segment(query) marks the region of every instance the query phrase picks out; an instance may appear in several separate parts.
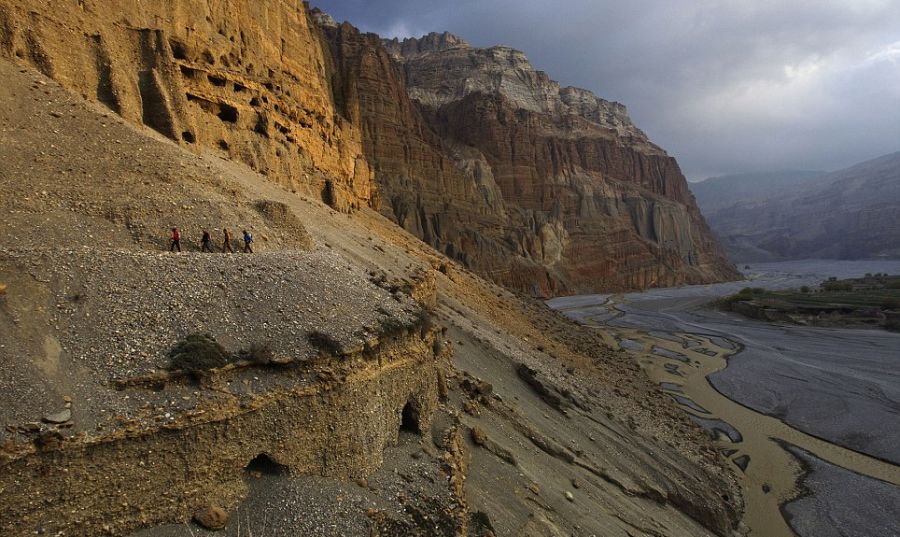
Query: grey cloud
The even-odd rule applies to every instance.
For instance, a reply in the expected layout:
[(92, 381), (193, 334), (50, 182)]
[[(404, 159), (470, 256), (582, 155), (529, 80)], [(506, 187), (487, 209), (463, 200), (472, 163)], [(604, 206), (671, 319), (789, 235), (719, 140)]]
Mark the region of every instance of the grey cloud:
[(649, 0), (630, 2), (578, 0), (551, 2), (532, 0), (467, 0), (452, 2), (429, 0), (319, 0), (317, 5), (335, 17), (386, 36), (409, 35), (448, 30), (479, 46), (502, 44), (525, 50), (534, 64), (564, 84), (581, 86), (627, 105), (635, 122), (679, 160), (687, 175), (694, 179), (716, 174), (783, 169), (834, 169), (900, 149), (900, 0)]

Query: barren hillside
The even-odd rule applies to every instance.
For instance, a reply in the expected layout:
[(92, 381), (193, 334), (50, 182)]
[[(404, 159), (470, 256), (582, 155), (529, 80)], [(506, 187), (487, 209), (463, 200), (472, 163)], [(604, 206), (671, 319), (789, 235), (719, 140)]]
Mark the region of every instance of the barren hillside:
[[(33, 71), (2, 62), (2, 111), (3, 207), (0, 311), (4, 424), (0, 486), (3, 534), (24, 535), (38, 531), (124, 534), (136, 528), (187, 521), (209, 503), (224, 507), (245, 524), (277, 526), (277, 535), (335, 527), (318, 535), (368, 535), (373, 527), (388, 535), (487, 535), (540, 535), (577, 530), (614, 535), (645, 528), (664, 535), (728, 535), (736, 521), (737, 493), (732, 479), (701, 433), (665, 400), (624, 354), (608, 350), (599, 336), (584, 331), (538, 305), (485, 282), (368, 209), (349, 216), (308, 200), (217, 153), (192, 154), (148, 129), (130, 126)], [(276, 359), (267, 363), (237, 362), (211, 372), (198, 384), (168, 369), (168, 351), (182, 336), (208, 332), (230, 352), (269, 342)], [(259, 237), (257, 254), (167, 253), (164, 238), (170, 225), (180, 225), (187, 236), (224, 224), (249, 228)], [(284, 510), (277, 522), (250, 508), (259, 497), (277, 500)], [(253, 478), (261, 457), (290, 473)], [(433, 309), (438, 323), (418, 324), (421, 309)], [(335, 343), (323, 348), (316, 332), (328, 334)], [(175, 526), (158, 530), (167, 536), (187, 529)]]
[(714, 230), (736, 262), (763, 260), (898, 258), (900, 252), (900, 153), (893, 153), (834, 172), (807, 176), (789, 186), (757, 180), (752, 176), (746, 178), (748, 192), (736, 191), (730, 202), (706, 214)]
[[(0, 212), (0, 516), (0, 535), (196, 535), (221, 522), (227, 534), (363, 536), (734, 535), (742, 505), (734, 476), (702, 432), (650, 383), (627, 353), (610, 350), (601, 334), (573, 324), (544, 305), (489, 282), (375, 210), (379, 193), (361, 130), (342, 116), (327, 73), (329, 62), (300, 2), (151, 2), (126, 3), (35, 1), (23, 3), (0, 2), (0, 102)], [(256, 237), (254, 254), (199, 252), (200, 233), (209, 229), (218, 251), (226, 226), (236, 238), (246, 228)], [(169, 253), (168, 233), (176, 225), (182, 232), (184, 253)]]

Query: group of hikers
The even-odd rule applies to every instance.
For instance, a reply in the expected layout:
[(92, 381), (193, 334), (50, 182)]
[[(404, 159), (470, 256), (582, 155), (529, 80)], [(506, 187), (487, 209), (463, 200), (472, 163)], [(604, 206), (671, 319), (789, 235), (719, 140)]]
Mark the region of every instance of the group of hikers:
[[(170, 242), (170, 252), (181, 252), (181, 233), (177, 227), (173, 227), (171, 233)], [(202, 233), (201, 242), (201, 252), (206, 252), (213, 253), (211, 234), (205, 228)], [(224, 240), (222, 244), (221, 251), (235, 253), (232, 244), (232, 236), (227, 228), (223, 228)], [(253, 241), (252, 233), (244, 229), (242, 239), (244, 244), (243, 253), (253, 253), (252, 245)]]

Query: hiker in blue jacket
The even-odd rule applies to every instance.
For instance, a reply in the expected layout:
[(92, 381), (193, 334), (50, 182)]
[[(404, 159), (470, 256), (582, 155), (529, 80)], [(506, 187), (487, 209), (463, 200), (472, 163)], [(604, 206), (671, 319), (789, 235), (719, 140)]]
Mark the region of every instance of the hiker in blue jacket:
[(245, 253), (253, 253), (252, 245), (253, 241), (252, 235), (246, 230), (244, 230), (243, 233), (244, 248), (243, 251)]

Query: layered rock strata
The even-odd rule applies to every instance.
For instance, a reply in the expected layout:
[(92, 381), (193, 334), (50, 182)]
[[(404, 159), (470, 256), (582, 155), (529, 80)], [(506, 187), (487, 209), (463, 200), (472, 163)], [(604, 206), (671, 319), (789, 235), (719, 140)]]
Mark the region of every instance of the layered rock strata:
[[(13, 355), (44, 358), (17, 362), (0, 372), (0, 384), (9, 389), (0, 418), (7, 427), (0, 435), (0, 534), (29, 535), (40, 533), (121, 534), (140, 526), (179, 520), (207, 504), (233, 506), (247, 494), (246, 467), (258, 457), (282, 466), (292, 474), (362, 479), (380, 467), (385, 447), (397, 442), (401, 425), (426, 434), (437, 402), (439, 366), (448, 356), (434, 344), (437, 330), (421, 321), (421, 308), (407, 293), (392, 293), (369, 282), (362, 271), (335, 271), (336, 256), (316, 254), (263, 254), (255, 261), (208, 255), (205, 261), (128, 252), (81, 253), (28, 251), (0, 251), (0, 275), (14, 287), (0, 310), (0, 327), (15, 338), (0, 350), (4, 363), (14, 361)], [(167, 365), (166, 351), (183, 332), (207, 331), (231, 351), (265, 342), (273, 351), (269, 360), (239, 360), (206, 371), (197, 379)], [(232, 302), (216, 299), (231, 274), (254, 280), (253, 287), (231, 288)], [(171, 281), (194, 281), (199, 273), (209, 282), (201, 291), (183, 292)], [(24, 316), (42, 298), (62, 306)], [(338, 292), (350, 294), (338, 308), (330, 307)], [(429, 295), (412, 280), (407, 292)], [(216, 311), (215, 303), (225, 304), (211, 319), (204, 312)], [(62, 418), (53, 410), (64, 405), (68, 411)], [(71, 301), (78, 288), (82, 298)]]
[(36, 6), (0, 0), (0, 54), (33, 65), (68, 89), (100, 102), (129, 121), (148, 126), (195, 151), (215, 149), (294, 190), (318, 197), (342, 211), (372, 205), (427, 243), (482, 274), (514, 288), (540, 295), (705, 282), (734, 276), (697, 211), (676, 163), (631, 123), (624, 107), (577, 88), (562, 88), (543, 73), (534, 70), (522, 53), (505, 47), (476, 49), (450, 34), (386, 43), (295, 2), (153, 1), (109, 6), (106, 2), (49, 0)]
[(32, 65), (83, 97), (100, 102), (133, 123), (143, 124), (186, 146), (217, 149), (286, 186), (318, 196), (326, 192), (335, 205), (345, 209), (369, 204), (373, 194), (372, 173), (361, 151), (360, 132), (335, 112), (318, 38), (301, 1), (245, 2), (178, 0), (155, 0), (138, 2), (70, 1), (14, 2), (0, 1), (0, 54)]
[[(623, 355), (609, 349), (609, 337), (571, 324), (544, 306), (487, 283), (371, 210), (343, 216), (214, 153), (196, 155), (145, 128), (132, 126), (96, 103), (87, 103), (33, 70), (0, 60), (2, 136), (0, 266), (0, 454), (0, 534), (126, 534), (135, 526), (148, 526), (140, 536), (163, 537), (195, 531), (185, 525), (207, 502), (230, 516), (229, 533), (384, 535), (456, 535), (512, 532), (517, 535), (646, 533), (695, 536), (730, 535), (741, 506), (735, 479), (702, 435)], [(210, 334), (237, 360), (195, 373), (172, 367), (168, 353), (186, 334)], [(199, 251), (199, 230), (208, 224), (249, 226), (259, 237), (255, 255), (213, 255)], [(183, 227), (185, 253), (169, 254), (166, 238), (170, 222)], [(483, 430), (497, 454), (470, 443), (469, 427)], [(435, 308), (448, 333), (438, 336), (422, 309)], [(515, 371), (527, 364), (532, 382), (526, 383)], [(443, 362), (453, 347), (457, 372)]]
[(340, 77), (336, 93), (358, 106), (366, 154), (374, 167), (383, 203), (382, 212), (448, 255), (508, 286), (541, 295), (704, 282), (735, 276), (697, 209), (678, 164), (631, 122), (624, 107), (577, 88), (562, 88), (544, 73), (534, 70), (523, 53), (503, 46), (478, 50), (452, 34), (432, 34), (421, 39), (383, 41), (383, 50), (375, 37), (326, 20), (322, 22)]

